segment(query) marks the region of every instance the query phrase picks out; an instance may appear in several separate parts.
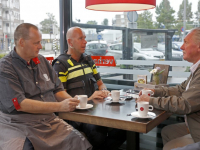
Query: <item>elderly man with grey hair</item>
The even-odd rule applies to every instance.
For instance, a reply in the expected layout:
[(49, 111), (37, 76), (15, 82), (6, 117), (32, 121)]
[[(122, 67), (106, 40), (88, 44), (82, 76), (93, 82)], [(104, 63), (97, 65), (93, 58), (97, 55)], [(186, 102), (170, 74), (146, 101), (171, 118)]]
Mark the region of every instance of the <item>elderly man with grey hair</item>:
[[(184, 44), (180, 47), (183, 51), (183, 59), (194, 64), (190, 68), (191, 74), (189, 78), (185, 81), (179, 85), (172, 87), (163, 87), (154, 89), (150, 89), (154, 92), (154, 97), (149, 97), (145, 95), (141, 95), (141, 91), (138, 101), (148, 101), (150, 105), (154, 105), (154, 108), (165, 110), (174, 113), (178, 114), (185, 115), (185, 123), (174, 124), (165, 127), (162, 131), (162, 135), (164, 146), (163, 150), (170, 150), (176, 148), (175, 150), (186, 150), (191, 149), (195, 150), (200, 149), (199, 145), (200, 139), (200, 91), (199, 93), (200, 85), (200, 27), (194, 29), (184, 38)], [(177, 148), (182, 147), (184, 148)]]
[(39, 55), (39, 52), (42, 47), (41, 44), (41, 34), (36, 26), (28, 23), (23, 23), (17, 27), (14, 34), (14, 38), (16, 47), (6, 56), (0, 60), (0, 86), (1, 90), (0, 95), (0, 149), (3, 150), (66, 150), (87, 150), (92, 148), (92, 147), (85, 137), (81, 135), (78, 131), (55, 115), (54, 112), (66, 112), (73, 111), (79, 103), (79, 99), (73, 98), (65, 92), (63, 86), (52, 67), (49, 63), (43, 56)]

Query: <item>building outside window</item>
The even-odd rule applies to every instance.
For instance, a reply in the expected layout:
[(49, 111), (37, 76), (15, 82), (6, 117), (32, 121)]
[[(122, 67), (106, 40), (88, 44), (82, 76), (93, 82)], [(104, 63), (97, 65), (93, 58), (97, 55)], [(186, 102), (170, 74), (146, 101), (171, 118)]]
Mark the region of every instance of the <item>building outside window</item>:
[[(173, 0), (169, 0), (170, 4), (170, 7), (162, 7), (160, 11), (161, 12), (166, 8), (171, 8), (174, 10), (171, 14), (167, 14), (164, 17), (170, 16), (171, 18), (166, 18), (160, 22), (158, 18), (161, 15), (155, 11), (163, 4), (163, 0), (157, 0), (157, 8), (145, 11), (137, 11), (138, 16), (137, 20), (133, 24), (132, 29), (145, 29), (147, 32), (134, 32), (130, 30), (131, 28), (127, 26), (130, 22), (127, 12), (108, 12), (94, 11), (85, 9), (85, 0), (72, 0), (72, 24), (75, 23), (75, 25), (79, 26), (79, 24), (92, 25), (100, 25), (109, 26), (113, 29), (104, 29), (100, 32), (95, 28), (84, 28), (82, 27), (86, 34), (88, 42), (92, 41), (98, 41), (98, 37), (100, 37), (99, 41), (106, 42), (108, 46), (112, 44), (122, 44), (127, 43), (128, 39), (125, 34), (126, 29), (132, 33), (132, 47), (130, 46), (128, 50), (129, 54), (124, 55), (127, 51), (126, 47), (122, 47), (121, 52), (118, 57), (119, 59), (128, 60), (132, 59), (133, 60), (137, 58), (143, 61), (148, 58), (148, 60), (152, 60), (165, 61), (169, 60), (178, 59), (175, 61), (181, 61), (182, 56), (180, 50), (178, 53), (176, 50), (172, 49), (168, 52), (165, 47), (166, 35), (164, 32), (154, 33), (150, 33), (146, 30), (174, 30), (174, 38), (176, 42), (182, 43), (183, 37), (182, 26), (183, 28), (183, 15), (178, 14), (184, 10), (179, 10), (181, 5), (182, 5), (182, 1), (174, 2)], [(54, 52), (53, 47), (53, 40), (59, 41), (59, 35), (54, 33), (54, 26), (59, 29), (60, 25), (59, 16), (59, 2), (55, 2), (54, 0), (46, 0), (42, 3), (38, 0), (33, 1), (25, 0), (14, 0), (14, 8), (21, 11), (15, 11), (15, 20), (21, 20), (35, 24), (39, 27), (45, 39), (43, 39), (43, 48), (41, 52), (49, 51)], [(186, 30), (189, 30), (194, 27), (199, 25), (199, 20), (197, 15), (196, 17), (196, 12), (199, 12), (198, 7), (198, 0), (192, 0), (187, 1), (192, 4), (191, 6), (191, 12), (187, 12), (190, 17), (186, 18)], [(136, 53), (134, 53), (134, 43), (140, 43), (142, 48), (137, 52), (141, 53), (141, 57), (135, 57)], [(151, 54), (150, 55), (150, 51), (157, 52), (158, 57)], [(51, 22), (50, 24), (45, 23), (45, 18)], [(135, 68), (140, 69), (141, 65), (136, 65)], [(22, 21), (20, 21), (13, 24), (16, 26)], [(115, 56), (114, 52), (110, 51), (111, 55)], [(41, 11), (35, 11), (35, 7), (36, 8)], [(170, 20), (172, 22), (166, 22), (166, 20)], [(55, 7), (52, 10), (50, 6)], [(150, 68), (141, 68), (147, 70)], [(44, 5), (48, 3), (48, 6)], [(121, 26), (121, 29), (117, 28)], [(145, 51), (146, 48), (149, 51)], [(186, 68), (180, 68), (183, 70)], [(188, 4), (187, 7), (190, 7)]]

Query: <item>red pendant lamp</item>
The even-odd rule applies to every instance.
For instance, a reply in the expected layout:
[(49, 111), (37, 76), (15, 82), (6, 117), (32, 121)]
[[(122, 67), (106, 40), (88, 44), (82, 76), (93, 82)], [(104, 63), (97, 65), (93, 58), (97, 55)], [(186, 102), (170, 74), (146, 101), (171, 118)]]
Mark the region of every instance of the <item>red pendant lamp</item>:
[(86, 9), (101, 11), (121, 12), (131, 11), (135, 11), (151, 9), (156, 7), (156, 0), (86, 0)]

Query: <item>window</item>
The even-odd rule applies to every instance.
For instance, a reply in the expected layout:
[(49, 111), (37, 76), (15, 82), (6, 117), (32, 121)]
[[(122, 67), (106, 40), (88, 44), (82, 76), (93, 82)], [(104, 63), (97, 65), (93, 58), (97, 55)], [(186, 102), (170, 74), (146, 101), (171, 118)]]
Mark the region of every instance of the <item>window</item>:
[(86, 46), (86, 49), (91, 49), (89, 50), (93, 49), (97, 49), (97, 48), (96, 44), (90, 44)]
[(100, 44), (100, 48), (107, 48), (107, 45), (105, 44)]
[[(29, 23), (31, 23), (39, 27), (40, 30), (42, 34), (42, 43), (46, 43), (42, 45), (44, 47), (40, 50), (40, 54), (43, 54), (46, 58), (46, 56), (51, 57), (55, 57), (55, 53), (50, 54), (46, 51), (52, 51), (56, 49), (57, 49), (57, 47), (53, 45), (53, 39), (56, 39), (58, 45), (60, 44), (59, 40), (60, 38), (59, 34), (60, 30), (59, 31), (60, 24), (59, 26), (60, 23), (59, 18), (60, 20), (59, 11), (59, 1), (55, 0), (42, 0), (42, 3), (41, 0), (15, 0), (12, 2), (16, 5), (14, 5), (15, 17), (16, 25), (20, 24), (24, 22)], [(58, 50), (56, 54), (58, 56), (60, 51)], [(54, 27), (53, 29), (53, 33), (51, 33), (52, 27)], [(46, 42), (49, 41), (49, 43)]]
[(118, 44), (117, 46), (116, 44), (114, 49), (117, 50), (122, 50), (121, 45)]
[(2, 20), (0, 20), (0, 29), (2, 29)]
[[(160, 49), (159, 45), (165, 44), (165, 37), (169, 36), (164, 33), (159, 33), (156, 38), (157, 44), (155, 49), (146, 48), (146, 50), (139, 48), (137, 52), (134, 48), (127, 49), (128, 43), (139, 43), (143, 46), (142, 42), (142, 38), (146, 36), (148, 32), (133, 34), (131, 42), (130, 36), (126, 35), (125, 28), (129, 31), (127, 34), (131, 33), (131, 32), (127, 26), (127, 13), (123, 12), (112, 12), (94, 11), (85, 9), (85, 0), (72, 0), (72, 24), (78, 26), (80, 24), (84, 24), (84, 27), (80, 25), (80, 27), (84, 30), (86, 34), (86, 38), (88, 43), (86, 49), (90, 49), (96, 51), (104, 48), (107, 50), (106, 46), (109, 45), (110, 49), (114, 51), (122, 52), (123, 59), (138, 59), (135, 57), (131, 58), (132, 51), (140, 53), (145, 58), (153, 58), (150, 56), (154, 56), (154, 53), (157, 53), (159, 57), (164, 55), (166, 60), (169, 58), (168, 55), (158, 50)], [(19, 4), (21, 6), (17, 8), (21, 10), (15, 12), (16, 18), (20, 19), (19, 20), (16, 25), (22, 22), (27, 22), (32, 23), (38, 26), (42, 32), (42, 38), (48, 38), (42, 40), (49, 40), (51, 44), (52, 42), (53, 35), (50, 36), (48, 26), (45, 29), (45, 26), (41, 25), (41, 22), (49, 18), (48, 13), (53, 15), (55, 19), (55, 24), (59, 29), (59, 1), (51, 0), (41, 0), (36, 0), (32, 1), (22, 0), (14, 0), (13, 3), (16, 3), (16, 8)], [(144, 29), (177, 29), (177, 32), (174, 33), (178, 35), (180, 40), (183, 40), (183, 35), (181, 31), (181, 27), (183, 26), (183, 21), (179, 21), (177, 15), (180, 6), (183, 1), (177, 1), (169, 0), (171, 6), (176, 12), (172, 15), (176, 17), (174, 22), (168, 22), (164, 24), (158, 23), (155, 17), (160, 16), (155, 13), (156, 9), (148, 10), (148, 11), (152, 16), (152, 18), (146, 19), (144, 15), (143, 18), (138, 18), (137, 23), (137, 29)], [(196, 26), (200, 26), (199, 22), (196, 18), (195, 13), (197, 10), (198, 2), (189, 0), (192, 5), (191, 11), (193, 14), (193, 18), (189, 21), (186, 22), (186, 29), (189, 30), (194, 27), (193, 22)], [(112, 29), (106, 28), (101, 31), (97, 33), (97, 28), (93, 27), (88, 27), (85, 25), (100, 25), (111, 26)], [(98, 47), (98, 41), (97, 35), (102, 35), (101, 41), (105, 42), (103, 46), (102, 42)], [(146, 11), (138, 11), (138, 16), (141, 17)], [(161, 4), (162, 0), (157, 0), (157, 6)], [(41, 11), (35, 11), (35, 7), (36, 8)], [(91, 41), (97, 41), (96, 43), (89, 42)], [(161, 59), (152, 59), (152, 61)], [(149, 21), (151, 22), (147, 23), (144, 21)], [(122, 59), (121, 55), (118, 59)], [(101, 54), (106, 55), (106, 52)], [(117, 45), (111, 45), (115, 43)], [(125, 53), (128, 55), (123, 55)], [(149, 42), (150, 44), (153, 42)], [(122, 48), (126, 48), (125, 50)], [(167, 49), (165, 52), (167, 53)], [(152, 52), (152, 54), (149, 53)], [(53, 24), (48, 24), (49, 25)]]

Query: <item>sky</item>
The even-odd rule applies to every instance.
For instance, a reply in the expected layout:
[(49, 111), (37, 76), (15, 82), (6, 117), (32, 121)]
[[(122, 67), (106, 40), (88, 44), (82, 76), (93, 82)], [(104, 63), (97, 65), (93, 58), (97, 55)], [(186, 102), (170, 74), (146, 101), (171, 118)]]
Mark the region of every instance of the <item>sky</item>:
[(47, 13), (53, 13), (58, 23), (59, 21), (59, 0), (20, 0), (20, 10), (21, 20), (24, 20), (24, 22), (36, 24), (38, 24), (46, 18), (47, 18), (46, 12)]
[[(59, 25), (59, 0), (20, 0), (20, 10), (21, 20), (24, 20), (24, 22), (32, 23), (34, 24), (38, 24), (42, 21), (47, 17), (46, 13), (52, 13), (55, 17), (55, 18)], [(89, 20), (96, 20), (100, 25), (104, 18), (108, 18), (110, 26), (111, 24), (112, 19), (114, 19), (115, 14), (123, 14), (120, 12), (102, 12), (89, 10), (85, 9), (85, 0), (72, 0), (73, 4), (73, 19), (80, 19), (81, 23), (85, 23)], [(182, 0), (169, 0), (172, 7), (176, 12), (177, 13), (179, 9), (179, 6), (182, 2)], [(197, 5), (199, 0), (189, 0), (189, 2), (192, 2), (192, 11), (195, 12), (197, 11)], [(153, 13), (153, 19), (155, 22), (155, 9), (154, 9), (149, 10)], [(162, 0), (156, 0), (156, 5), (159, 5)], [(142, 11), (138, 11), (138, 14), (143, 12)]]

